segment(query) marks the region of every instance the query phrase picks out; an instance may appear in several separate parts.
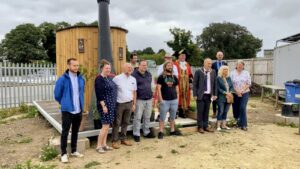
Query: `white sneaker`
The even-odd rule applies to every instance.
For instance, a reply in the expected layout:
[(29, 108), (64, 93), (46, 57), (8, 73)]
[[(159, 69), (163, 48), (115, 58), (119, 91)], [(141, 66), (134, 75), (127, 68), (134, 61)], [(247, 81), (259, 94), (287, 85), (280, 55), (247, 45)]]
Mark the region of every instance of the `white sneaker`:
[(65, 155), (61, 156), (61, 162), (64, 163), (68, 163), (69, 162), (67, 154), (63, 154)]
[(76, 151), (77, 152), (71, 153), (72, 158), (73, 157), (80, 157), (78, 158), (84, 157), (84, 155)]
[(217, 129), (217, 131), (221, 131), (222, 130), (219, 126)]
[(226, 126), (221, 128), (223, 128), (224, 129), (229, 130), (232, 129)]

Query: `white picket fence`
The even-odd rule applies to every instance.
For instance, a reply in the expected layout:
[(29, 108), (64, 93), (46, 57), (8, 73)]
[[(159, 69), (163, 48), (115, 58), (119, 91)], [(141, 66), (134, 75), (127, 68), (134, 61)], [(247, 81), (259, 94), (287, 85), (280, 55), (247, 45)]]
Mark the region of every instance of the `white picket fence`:
[(53, 94), (54, 86), (56, 79), (56, 70), (55, 65), (51, 64), (19, 64), (9, 63), (3, 62), (5, 63), (0, 63), (0, 109), (5, 108), (16, 107), (24, 103), (31, 103), (35, 100), (39, 101), (42, 100), (53, 100)]

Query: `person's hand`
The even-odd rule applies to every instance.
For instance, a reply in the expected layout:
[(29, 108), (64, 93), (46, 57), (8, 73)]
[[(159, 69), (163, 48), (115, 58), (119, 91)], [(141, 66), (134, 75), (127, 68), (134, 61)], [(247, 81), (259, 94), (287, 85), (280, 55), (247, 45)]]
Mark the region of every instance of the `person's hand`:
[(132, 112), (134, 112), (136, 108), (136, 105), (134, 103), (132, 107)]
[(197, 96), (194, 96), (194, 100), (197, 100)]
[(214, 101), (217, 100), (217, 96), (212, 96), (212, 100)]
[(108, 113), (108, 109), (105, 105), (103, 108), (103, 112), (106, 113)]

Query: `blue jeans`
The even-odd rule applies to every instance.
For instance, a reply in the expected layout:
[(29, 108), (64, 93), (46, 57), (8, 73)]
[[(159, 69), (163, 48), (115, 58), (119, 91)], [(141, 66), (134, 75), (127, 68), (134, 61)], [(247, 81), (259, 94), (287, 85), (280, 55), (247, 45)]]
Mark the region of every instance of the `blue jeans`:
[(246, 111), (247, 105), (249, 98), (249, 92), (242, 94), (242, 97), (238, 97), (237, 95), (234, 95), (233, 112), (235, 120), (236, 118), (239, 122), (239, 126), (242, 127), (247, 127), (247, 118)]
[(170, 113), (170, 120), (175, 120), (176, 114), (178, 107), (178, 99), (174, 99), (176, 100), (163, 100), (160, 104), (160, 121), (165, 121), (167, 111), (168, 112)]
[(230, 106), (231, 105), (226, 102), (222, 102), (218, 101), (218, 103), (217, 101), (218, 105), (217, 120), (219, 121), (226, 120), (227, 118), (227, 114), (230, 107)]

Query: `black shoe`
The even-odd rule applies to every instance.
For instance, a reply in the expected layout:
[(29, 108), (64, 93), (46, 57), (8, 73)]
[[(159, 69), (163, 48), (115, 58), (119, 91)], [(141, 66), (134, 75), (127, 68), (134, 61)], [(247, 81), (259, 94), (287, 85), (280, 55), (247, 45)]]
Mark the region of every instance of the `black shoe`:
[(140, 142), (140, 136), (133, 136), (135, 142)]
[(170, 132), (170, 135), (175, 136), (182, 136), (182, 133), (178, 130), (174, 130), (176, 131)]
[(246, 131), (248, 130), (247, 127), (241, 127), (241, 130)]
[(148, 138), (155, 138), (155, 135), (151, 132), (149, 133), (145, 136), (143, 137)]
[(161, 132), (159, 132), (158, 135), (158, 139), (163, 139), (164, 134)]

